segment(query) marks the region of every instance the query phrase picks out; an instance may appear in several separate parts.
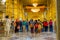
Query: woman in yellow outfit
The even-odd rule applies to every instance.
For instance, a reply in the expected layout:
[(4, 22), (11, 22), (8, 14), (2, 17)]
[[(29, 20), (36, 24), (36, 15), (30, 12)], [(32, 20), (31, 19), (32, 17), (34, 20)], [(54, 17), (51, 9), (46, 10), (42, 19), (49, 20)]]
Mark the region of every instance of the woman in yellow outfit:
[(42, 29), (42, 27), (39, 23), (38, 28), (38, 33), (40, 33)]

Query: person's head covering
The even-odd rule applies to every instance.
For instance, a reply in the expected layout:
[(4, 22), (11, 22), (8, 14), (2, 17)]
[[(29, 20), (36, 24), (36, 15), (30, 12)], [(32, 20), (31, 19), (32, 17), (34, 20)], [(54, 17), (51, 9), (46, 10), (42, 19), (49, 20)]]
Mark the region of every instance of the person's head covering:
[(40, 21), (40, 19), (37, 20)]
[(52, 21), (52, 19), (49, 20)]
[(6, 17), (5, 15), (5, 18), (9, 18), (8, 14)]

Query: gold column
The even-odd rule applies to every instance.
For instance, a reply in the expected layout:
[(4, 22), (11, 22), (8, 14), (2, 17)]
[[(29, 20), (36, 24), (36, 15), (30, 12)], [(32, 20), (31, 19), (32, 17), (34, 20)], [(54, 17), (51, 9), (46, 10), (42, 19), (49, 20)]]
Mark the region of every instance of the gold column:
[(0, 0), (0, 19), (2, 19), (3, 15), (4, 10), (3, 12), (4, 9), (4, 6), (1, 2)]
[(12, 0), (8, 1), (10, 0), (6, 0), (6, 15), (9, 15), (7, 16), (12, 17), (12, 15), (13, 11), (12, 13), (13, 7)]
[(19, 12), (18, 13), (20, 19), (21, 17), (24, 21), (25, 18), (24, 15), (24, 11), (23, 4), (21, 3), (20, 2), (18, 8), (19, 6), (18, 10)]
[(18, 9), (17, 10), (18, 6), (18, 1), (16, 0), (14, 0), (14, 19), (17, 19)]
[(14, 0), (14, 19), (15, 19), (19, 18), (18, 19), (22, 18), (23, 20), (24, 15), (23, 17), (24, 13), (23, 7), (22, 3), (17, 0)]
[(57, 40), (60, 40), (60, 0), (56, 0), (56, 4), (57, 8), (56, 11), (57, 9)]
[(23, 12), (24, 14), (23, 7), (22, 3), (21, 3), (17, 0), (11, 1), (13, 0), (8, 1), (10, 0), (6, 0), (6, 15), (8, 15), (10, 17), (14, 16), (14, 19), (21, 18), (25, 17), (22, 15), (24, 15)]

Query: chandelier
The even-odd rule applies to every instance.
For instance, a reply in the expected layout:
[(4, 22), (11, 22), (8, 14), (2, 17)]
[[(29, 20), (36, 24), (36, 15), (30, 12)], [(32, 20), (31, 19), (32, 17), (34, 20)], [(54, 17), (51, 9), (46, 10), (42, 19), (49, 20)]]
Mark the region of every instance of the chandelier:
[(31, 11), (34, 12), (39, 12), (41, 10), (38, 8), (32, 8)]
[(37, 3), (33, 3), (33, 6), (36, 7), (37, 7), (38, 4)]
[(38, 4), (37, 3), (33, 3), (34, 8), (31, 9), (32, 12), (39, 12), (41, 10), (38, 8), (36, 8)]

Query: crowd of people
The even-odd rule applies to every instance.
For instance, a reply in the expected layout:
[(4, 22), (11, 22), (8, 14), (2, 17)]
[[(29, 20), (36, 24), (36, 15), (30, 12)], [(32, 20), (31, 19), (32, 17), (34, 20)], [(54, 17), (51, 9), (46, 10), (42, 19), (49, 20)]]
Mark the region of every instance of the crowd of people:
[(37, 33), (44, 32), (48, 32), (48, 30), (51, 32), (53, 32), (53, 23), (52, 19), (48, 22), (49, 21), (45, 20), (42, 22), (41, 23), (40, 19), (36, 20), (31, 19), (30, 21), (24, 20), (20, 20), (16, 19), (13, 23), (12, 21), (12, 25), (11, 23), (13, 29), (15, 26), (15, 33), (20, 32), (29, 32), (30, 30), (31, 33), (35, 33), (33, 32)]
[(5, 28), (6, 33), (10, 34), (9, 33), (11, 29), (16, 33), (19, 32), (26, 32), (37, 33), (44, 32), (48, 32), (48, 30), (51, 32), (53, 32), (53, 22), (51, 18), (50, 21), (47, 21), (45, 18), (43, 22), (41, 21), (39, 20), (41, 19), (35, 20), (32, 19), (28, 20), (21, 20), (17, 19), (12, 21), (12, 19), (11, 21), (7, 15), (6, 17), (5, 26), (4, 30)]

